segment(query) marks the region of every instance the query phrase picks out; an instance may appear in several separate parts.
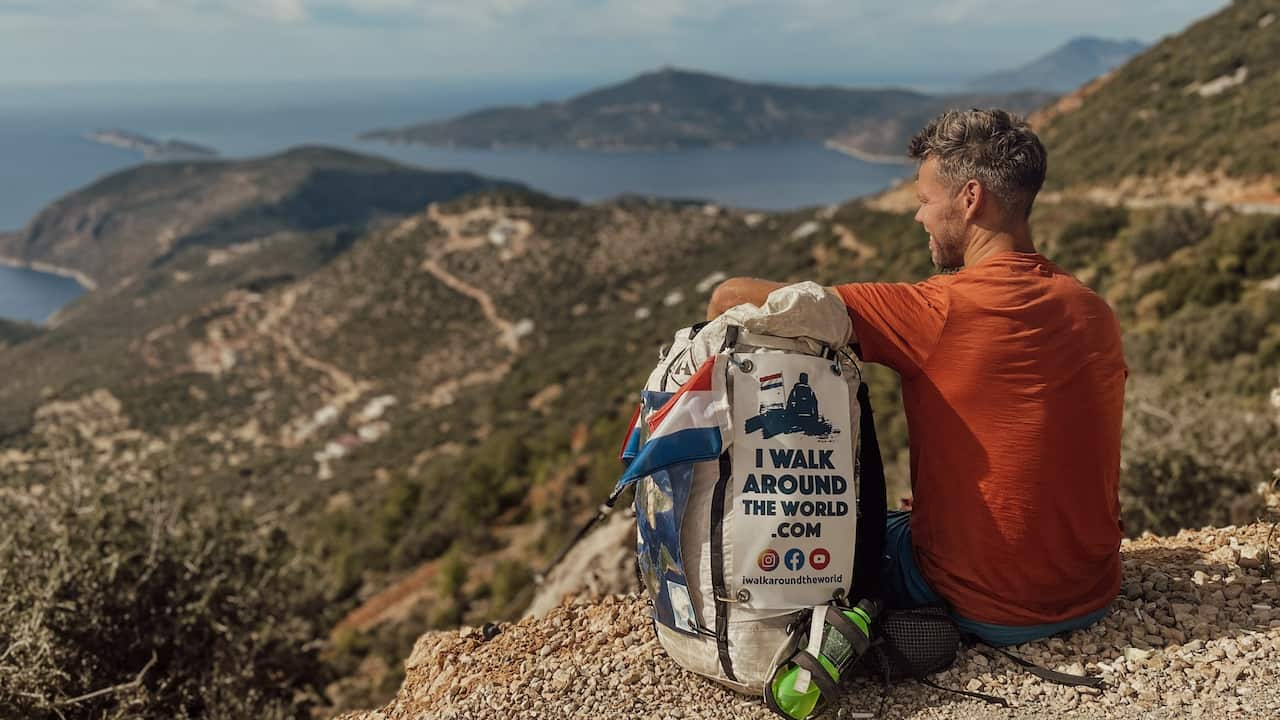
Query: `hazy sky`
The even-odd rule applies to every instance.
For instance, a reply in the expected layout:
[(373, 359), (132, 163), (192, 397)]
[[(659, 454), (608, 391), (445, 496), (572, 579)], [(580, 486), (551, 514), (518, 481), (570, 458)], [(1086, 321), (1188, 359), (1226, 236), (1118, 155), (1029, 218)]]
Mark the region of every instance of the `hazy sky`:
[(1079, 34), (1154, 41), (1223, 6), (1224, 0), (1080, 0), (1054, 4), (1021, 0), (387, 0), (0, 0), (0, 87), (49, 84), (279, 81), (390, 78), (515, 80), (618, 79), (665, 64), (704, 69), (751, 79), (853, 83), (916, 82), (972, 76), (1022, 63)]

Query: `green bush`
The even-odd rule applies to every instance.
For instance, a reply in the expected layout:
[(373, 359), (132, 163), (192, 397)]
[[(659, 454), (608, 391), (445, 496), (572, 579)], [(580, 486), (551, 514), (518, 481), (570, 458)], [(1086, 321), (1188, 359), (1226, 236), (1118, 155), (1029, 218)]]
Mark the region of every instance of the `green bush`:
[[(1157, 325), (1128, 331), (1124, 337), (1126, 354), (1133, 370), (1157, 373), (1178, 370), (1187, 380), (1198, 380), (1213, 370), (1217, 363), (1234, 360), (1237, 356), (1257, 352), (1267, 335), (1269, 325), (1275, 322), (1265, 307), (1253, 307), (1245, 303), (1210, 308), (1195, 304), (1183, 307), (1164, 322)], [(1238, 369), (1230, 374), (1239, 375)]]
[(1110, 241), (1115, 238), (1128, 223), (1128, 212), (1123, 208), (1096, 206), (1089, 209), (1082, 217), (1068, 222), (1056, 236), (1050, 237), (1047, 246), (1047, 253), (1056, 263), (1069, 270), (1075, 271), (1094, 263)]
[(1245, 281), (1264, 280), (1280, 274), (1280, 218), (1249, 215), (1229, 215), (1215, 223), (1207, 238), (1197, 246), (1192, 256), (1152, 274), (1144, 284), (1143, 293), (1164, 289), (1165, 297), (1159, 308), (1162, 320), (1186, 305), (1194, 303), (1207, 307), (1236, 302), (1244, 295)]
[(1228, 472), (1219, 464), (1205, 460), (1184, 448), (1168, 446), (1149, 449), (1128, 460), (1123, 473), (1121, 491), (1123, 528), (1130, 536), (1149, 531), (1162, 535), (1175, 534), (1179, 529), (1252, 522), (1261, 507), (1252, 492), (1258, 480)]
[(1256, 522), (1262, 509), (1255, 487), (1269, 478), (1280, 459), (1280, 450), (1273, 441), (1279, 429), (1261, 397), (1247, 399), (1227, 393), (1207, 392), (1200, 385), (1163, 382), (1149, 377), (1131, 378), (1126, 399), (1120, 492), (1124, 530), (1130, 536), (1146, 531), (1169, 535), (1183, 528)]
[(468, 568), (466, 562), (463, 558), (463, 551), (455, 548), (440, 561), (438, 578), (439, 582), (438, 589), (441, 596), (445, 598), (459, 599), (463, 597), (463, 588), (469, 576)]
[(510, 618), (526, 604), (531, 596), (534, 585), (532, 573), (527, 564), (509, 560), (503, 560), (496, 565), (489, 585), (492, 614), (495, 618)]
[(26, 490), (4, 489), (0, 510), (0, 716), (32, 718), (185, 718), (306, 717), (319, 698), (315, 687), (327, 677), (314, 640), (322, 632), (323, 604), (311, 584), (315, 574), (280, 530), (256, 528), (247, 518), (208, 502), (180, 498), (158, 481), (128, 483), (73, 477)]
[(1212, 220), (1198, 205), (1186, 208), (1169, 207), (1158, 210), (1145, 222), (1131, 229), (1127, 236), (1130, 251), (1138, 262), (1146, 263), (1164, 260), (1181, 248), (1196, 244), (1208, 235), (1212, 226)]

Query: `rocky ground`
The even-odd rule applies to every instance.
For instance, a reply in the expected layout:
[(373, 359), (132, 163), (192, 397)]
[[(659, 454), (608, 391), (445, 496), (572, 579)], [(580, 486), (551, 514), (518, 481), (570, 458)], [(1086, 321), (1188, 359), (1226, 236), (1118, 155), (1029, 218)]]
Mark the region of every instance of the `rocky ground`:
[[(870, 680), (857, 680), (831, 717), (852, 718), (867, 712), (886, 718), (1030, 718), (1067, 716), (1093, 718), (1280, 718), (1280, 584), (1271, 562), (1280, 539), (1269, 524), (1183, 532), (1168, 538), (1149, 537), (1123, 543), (1125, 583), (1110, 615), (1095, 627), (1013, 649), (1022, 656), (1054, 669), (1099, 674), (1108, 685), (1101, 694), (1048, 684), (979, 649), (966, 649), (952, 668), (932, 678), (942, 686), (975, 690), (1007, 698), (1012, 708), (1005, 709), (907, 682), (894, 686), (882, 704), (880, 687)], [(656, 642), (642, 597), (574, 597), (543, 615), (500, 626), (489, 641), (480, 627), (433, 633), (421, 637), (406, 665), (407, 678), (397, 697), (381, 710), (343, 715), (343, 720), (399, 720), (411, 718), (772, 718), (758, 698), (736, 694), (674, 666)]]

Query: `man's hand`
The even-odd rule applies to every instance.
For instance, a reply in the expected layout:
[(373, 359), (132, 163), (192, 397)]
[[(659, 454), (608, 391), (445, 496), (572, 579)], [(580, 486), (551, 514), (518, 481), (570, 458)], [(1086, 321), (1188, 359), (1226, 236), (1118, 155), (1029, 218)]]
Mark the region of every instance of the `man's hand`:
[(787, 285), (787, 283), (744, 277), (735, 277), (720, 283), (713, 292), (707, 308), (707, 320), (713, 320), (727, 310), (738, 305), (748, 303), (758, 306), (763, 306), (770, 292)]

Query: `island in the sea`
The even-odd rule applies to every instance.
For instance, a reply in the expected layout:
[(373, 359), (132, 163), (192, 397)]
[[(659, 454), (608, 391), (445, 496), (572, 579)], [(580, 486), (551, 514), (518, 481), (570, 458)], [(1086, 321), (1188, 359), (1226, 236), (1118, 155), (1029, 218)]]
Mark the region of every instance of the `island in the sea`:
[(118, 129), (89, 132), (85, 138), (98, 143), (142, 152), (144, 159), (157, 161), (176, 160), (185, 160), (216, 157), (219, 153), (215, 149), (194, 143), (177, 139), (157, 140), (140, 134)]
[(545, 102), (533, 106), (488, 108), (450, 119), (364, 133), (362, 139), (474, 148), (572, 148), (601, 151), (656, 151), (703, 147), (727, 147), (803, 141), (825, 143), (866, 159), (899, 161), (910, 135), (930, 118), (948, 107), (1002, 106), (1024, 114), (1045, 104), (1056, 96), (1041, 91), (931, 95), (898, 88), (855, 88), (754, 83), (692, 70), (665, 68), (611, 86), (597, 89), (560, 102)]
[(667, 67), (564, 100), (520, 107), (491, 107), (453, 118), (366, 132), (362, 139), (474, 148), (570, 148), (611, 151), (645, 151), (703, 147), (725, 147), (799, 141), (823, 142), (829, 147), (871, 162), (903, 162), (906, 143), (917, 128), (943, 109), (998, 106), (1023, 115), (1115, 68), (1145, 48), (1140, 42), (1080, 36), (1019, 68), (982, 77), (955, 93), (927, 94), (901, 88), (782, 85), (744, 81), (703, 72)]

